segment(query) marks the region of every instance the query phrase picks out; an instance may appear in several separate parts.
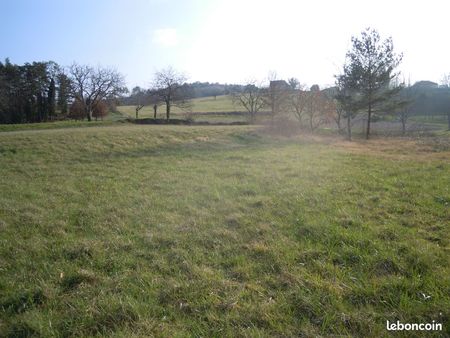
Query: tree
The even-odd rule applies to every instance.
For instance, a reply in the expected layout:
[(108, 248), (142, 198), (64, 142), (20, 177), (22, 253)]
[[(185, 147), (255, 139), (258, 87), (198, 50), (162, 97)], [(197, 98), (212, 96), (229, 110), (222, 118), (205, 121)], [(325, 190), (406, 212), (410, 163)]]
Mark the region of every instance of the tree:
[(318, 86), (314, 91), (312, 86), (310, 92), (307, 92), (306, 115), (309, 127), (311, 132), (313, 132), (319, 127), (329, 121), (331, 116), (335, 110), (335, 108), (332, 100), (319, 90)]
[(264, 93), (262, 89), (256, 85), (256, 81), (249, 81), (244, 87), (242, 91), (236, 91), (231, 94), (232, 100), (234, 104), (240, 104), (246, 109), (250, 116), (250, 120), (252, 123), (255, 121), (256, 115), (265, 105), (264, 97)]
[(300, 81), (297, 78), (293, 77), (288, 79), (288, 83), (291, 89), (293, 90), (297, 89), (300, 85)]
[(138, 115), (140, 110), (147, 104), (146, 99), (147, 94), (145, 90), (138, 86), (137, 86), (132, 89), (131, 96), (133, 99), (135, 107), (135, 118), (138, 119)]
[(353, 79), (350, 81), (345, 81), (353, 84), (354, 88), (346, 88), (356, 95), (353, 100), (358, 100), (360, 104), (367, 112), (367, 119), (366, 138), (368, 139), (370, 135), (370, 131), (372, 115), (374, 113), (383, 111), (385, 107), (385, 103), (398, 92), (400, 88), (392, 85), (391, 80), (397, 77), (393, 70), (401, 63), (402, 56), (394, 53), (392, 37), (382, 41), (378, 32), (373, 29), (368, 28), (361, 33), (361, 37), (352, 37), (352, 48), (346, 55), (347, 59), (343, 76)]
[(310, 89), (311, 92), (316, 92), (320, 91), (320, 88), (318, 84), (315, 84), (311, 86)]
[(303, 86), (300, 86), (297, 90), (293, 90), (293, 91), (289, 97), (288, 103), (289, 107), (299, 122), (302, 127), (304, 124), (304, 120), (307, 102), (308, 102), (308, 98)]
[(347, 138), (350, 142), (352, 139), (352, 133), (351, 129), (352, 125), (352, 121), (357, 115), (361, 108), (360, 105), (361, 104), (358, 98), (358, 93), (353, 90), (357, 86), (352, 81), (355, 79), (345, 75), (345, 66), (344, 68), (344, 74), (340, 75), (336, 77), (336, 82), (337, 90), (335, 96), (337, 102), (336, 109), (339, 110), (342, 115), (347, 121)]
[(80, 120), (84, 118), (85, 116), (85, 104), (81, 101), (78, 99), (74, 99), (70, 106), (69, 112), (69, 116), (71, 119)]
[(443, 88), (446, 93), (446, 95), (445, 95), (447, 99), (446, 102), (447, 103), (446, 105), (448, 124), (448, 129), (450, 132), (450, 73), (444, 75), (441, 82)]
[(51, 78), (50, 84), (48, 90), (47, 99), (47, 103), (48, 115), (51, 117), (49, 118), (54, 118), (56, 105), (56, 86), (54, 78)]
[(398, 94), (393, 97), (391, 103), (392, 109), (398, 116), (399, 120), (402, 125), (402, 135), (406, 135), (406, 128), (407, 122), (411, 114), (411, 107), (416, 97), (416, 88), (412, 87), (409, 80), (406, 86), (404, 81), (400, 84), (401, 88)]
[(329, 121), (330, 117), (335, 109), (333, 100), (326, 95), (323, 91), (320, 91), (319, 87), (316, 85), (311, 87), (311, 90), (307, 91), (300, 89), (293, 91), (289, 97), (289, 107), (292, 111), (299, 122), (301, 126), (309, 128), (312, 133), (323, 124)]
[(189, 109), (190, 106), (188, 100), (189, 96), (190, 96), (186, 86), (183, 86), (187, 79), (185, 75), (174, 70), (174, 69), (170, 67), (157, 72), (154, 75), (153, 87), (155, 95), (162, 101), (163, 101), (166, 107), (166, 119), (169, 120), (172, 106), (176, 106), (185, 109)]
[(56, 72), (59, 68), (57, 64), (53, 62), (36, 62), (19, 65), (12, 64), (7, 58), (4, 64), (0, 62), (0, 123), (40, 122), (46, 120), (49, 114), (53, 114), (53, 110), (55, 94), (54, 81)]
[(68, 110), (68, 104), (70, 92), (71, 85), (69, 77), (63, 72), (65, 71), (61, 71), (57, 76), (57, 108), (59, 109), (60, 113), (64, 115), (67, 114)]
[(94, 117), (97, 122), (98, 117), (99, 118), (102, 120), (108, 113), (109, 108), (107, 103), (105, 100), (101, 100), (97, 102), (93, 108), (92, 116)]
[(104, 99), (110, 99), (118, 96), (126, 91), (124, 79), (122, 75), (114, 69), (98, 67), (97, 69), (86, 65), (79, 65), (75, 63), (69, 68), (69, 74), (71, 81), (71, 93), (74, 98), (83, 104), (86, 118), (91, 122), (94, 106)]

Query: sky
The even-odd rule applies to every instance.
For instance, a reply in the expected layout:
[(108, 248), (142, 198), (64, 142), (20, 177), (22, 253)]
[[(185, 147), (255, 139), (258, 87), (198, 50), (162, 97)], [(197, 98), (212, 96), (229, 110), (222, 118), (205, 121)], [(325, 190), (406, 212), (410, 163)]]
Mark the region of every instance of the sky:
[(280, 79), (295, 77), (304, 85), (318, 84), (322, 87), (334, 84), (334, 77), (342, 68), (347, 50), (351, 47), (351, 37), (357, 35), (368, 26), (377, 29), (383, 38), (393, 37), (395, 51), (404, 55), (400, 70), (403, 77), (411, 81), (428, 80), (439, 82), (445, 73), (450, 73), (450, 26), (449, 22), (450, 0), (405, 1), (401, 0), (308, 0), (184, 0), (0, 0), (0, 59), (10, 58), (11, 63), (22, 64), (26, 62), (52, 60), (66, 67), (74, 62), (115, 68), (123, 74), (129, 87), (150, 87), (154, 72), (170, 66), (186, 75), (190, 82), (201, 81), (228, 83), (245, 83), (251, 80), (263, 83), (273, 73)]

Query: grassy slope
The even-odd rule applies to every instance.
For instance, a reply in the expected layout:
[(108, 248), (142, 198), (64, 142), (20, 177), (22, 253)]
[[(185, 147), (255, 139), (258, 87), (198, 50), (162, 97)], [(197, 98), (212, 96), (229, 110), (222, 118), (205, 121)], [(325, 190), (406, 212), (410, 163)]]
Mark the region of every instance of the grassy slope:
[(110, 112), (108, 116), (101, 120), (96, 121), (94, 120), (90, 122), (86, 120), (65, 120), (48, 122), (34, 123), (10, 124), (0, 124), (0, 132), (12, 131), (31, 130), (42, 130), (51, 129), (72, 128), (87, 127), (100, 126), (107, 126), (115, 124), (115, 123), (124, 119), (124, 116), (119, 112)]
[[(233, 104), (230, 96), (224, 95), (223, 96), (211, 97), (198, 98), (192, 100), (192, 112), (191, 117), (198, 121), (215, 121), (219, 122), (239, 121), (244, 120), (244, 116), (236, 116), (222, 115), (219, 113), (224, 113), (236, 111), (246, 111), (243, 107), (237, 104)], [(135, 117), (135, 106), (119, 106), (118, 110), (123, 114), (130, 117)], [(153, 107), (149, 106), (145, 106), (139, 113), (139, 118), (153, 117)], [(184, 111), (176, 107), (172, 107), (172, 116), (178, 118), (183, 118), (186, 116)], [(158, 108), (158, 117), (162, 119), (165, 115), (165, 106), (161, 104)], [(212, 116), (205, 116), (204, 113), (218, 113)]]
[(450, 153), (446, 133), (439, 139), (410, 140), (396, 139), (348, 144), (327, 139), (281, 139), (262, 136), (248, 127), (125, 126), (0, 133), (0, 228), (2, 232), (0, 250), (0, 335), (38, 333), (44, 336), (90, 335), (137, 336), (159, 335), (168, 336), (193, 334), (205, 336), (258, 335), (325, 335), (384, 336), (386, 319), (408, 322), (440, 320), (449, 329), (449, 254)]
[(66, 120), (62, 121), (49, 122), (35, 123), (11, 124), (0, 124), (0, 132), (18, 131), (27, 130), (40, 130), (69, 128), (90, 127), (94, 127), (111, 125), (115, 122), (111, 121), (93, 121), (89, 122), (87, 121)]

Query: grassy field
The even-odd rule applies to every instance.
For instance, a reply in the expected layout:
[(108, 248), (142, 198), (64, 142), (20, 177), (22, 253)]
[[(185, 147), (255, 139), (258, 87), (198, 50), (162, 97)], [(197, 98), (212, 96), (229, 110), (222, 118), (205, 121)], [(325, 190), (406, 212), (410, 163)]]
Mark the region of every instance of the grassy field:
[[(444, 331), (435, 333), (436, 337), (449, 336), (450, 282), (449, 230), (450, 218), (450, 137), (449, 132), (441, 132), (433, 137), (376, 139), (349, 143), (335, 137), (298, 136), (289, 138), (270, 135), (265, 130), (247, 126), (220, 127), (148, 126), (123, 125), (0, 133), (0, 336), (27, 337), (110, 336), (114, 337), (187, 336), (221, 337), (228, 336), (387, 337), (386, 321), (444, 323)], [(414, 332), (396, 332), (397, 337), (414, 337)]]
[(90, 127), (109, 126), (120, 123), (124, 121), (125, 117), (122, 113), (118, 112), (111, 112), (102, 120), (95, 120), (90, 121), (84, 120), (65, 120), (45, 122), (35, 123), (8, 124), (0, 124), (0, 132), (12, 131), (31, 130), (61, 129), (70, 128)]
[(423, 115), (421, 116), (411, 116), (409, 120), (410, 120), (411, 123), (423, 123), (440, 126), (444, 129), (447, 129), (448, 125), (448, 119), (447, 115), (435, 115), (437, 116), (429, 115)]
[[(238, 104), (234, 104), (230, 96), (226, 95), (221, 95), (223, 96), (198, 98), (191, 100), (192, 106), (188, 116), (197, 121), (220, 122), (245, 121), (246, 117), (242, 115), (231, 115), (226, 113), (233, 112), (246, 112), (245, 108)], [(135, 106), (119, 106), (118, 109), (123, 115), (133, 118), (135, 117)], [(154, 116), (153, 106), (146, 106), (139, 111), (139, 118), (146, 118)], [(186, 111), (173, 106), (172, 111), (172, 118), (187, 118)], [(158, 114), (158, 118), (165, 118), (165, 105), (159, 105), (157, 110)]]
[(19, 124), (0, 124), (0, 132), (12, 131), (31, 130), (61, 129), (70, 128), (88, 127), (92, 127), (107, 126), (115, 123), (112, 121), (94, 121), (80, 120), (82, 121), (74, 120), (65, 120), (59, 121), (36, 123), (32, 123), (26, 124), (25, 123)]

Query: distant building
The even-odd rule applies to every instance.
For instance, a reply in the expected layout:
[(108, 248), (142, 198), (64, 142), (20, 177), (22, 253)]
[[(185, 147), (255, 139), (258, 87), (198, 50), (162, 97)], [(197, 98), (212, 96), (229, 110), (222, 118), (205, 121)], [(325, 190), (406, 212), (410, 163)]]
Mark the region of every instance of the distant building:
[(272, 80), (274, 81), (270, 81), (269, 88), (272, 90), (286, 90), (291, 88), (288, 83), (284, 80)]

